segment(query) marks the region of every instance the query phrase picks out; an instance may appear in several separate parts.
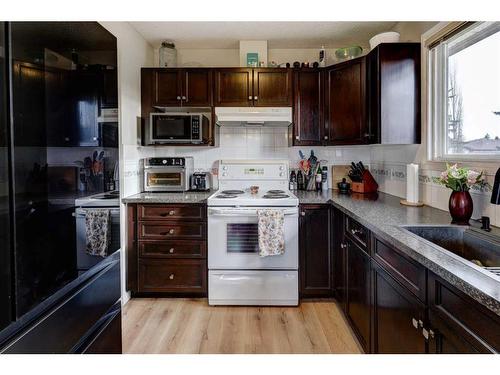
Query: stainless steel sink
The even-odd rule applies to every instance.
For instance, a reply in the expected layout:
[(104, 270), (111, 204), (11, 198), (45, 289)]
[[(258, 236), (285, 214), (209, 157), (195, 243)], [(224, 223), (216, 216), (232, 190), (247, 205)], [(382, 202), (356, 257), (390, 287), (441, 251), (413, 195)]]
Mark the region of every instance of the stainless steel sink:
[(400, 226), (414, 235), (450, 252), (495, 274), (500, 277), (500, 238), (481, 231), (477, 229), (464, 226), (442, 225), (444, 226), (419, 225), (421, 226)]

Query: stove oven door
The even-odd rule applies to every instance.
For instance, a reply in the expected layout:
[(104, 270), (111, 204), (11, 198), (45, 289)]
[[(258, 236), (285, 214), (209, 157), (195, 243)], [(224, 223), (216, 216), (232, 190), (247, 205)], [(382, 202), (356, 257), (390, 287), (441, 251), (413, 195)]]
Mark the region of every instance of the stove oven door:
[(210, 207), (208, 214), (208, 269), (215, 270), (233, 269), (238, 270), (259, 270), (266, 269), (271, 270), (275, 269), (296, 270), (298, 266), (298, 207), (268, 207), (272, 209), (283, 209), (285, 216), (284, 224), (285, 250), (284, 255), (263, 257), (259, 256), (258, 241), (258, 224), (257, 209), (263, 208), (249, 207)]

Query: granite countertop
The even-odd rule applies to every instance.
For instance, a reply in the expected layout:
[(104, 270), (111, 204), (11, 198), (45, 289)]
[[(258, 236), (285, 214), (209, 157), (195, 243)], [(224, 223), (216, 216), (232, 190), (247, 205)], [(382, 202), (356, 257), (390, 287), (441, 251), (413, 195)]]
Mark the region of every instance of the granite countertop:
[(174, 192), (162, 193), (158, 192), (142, 193), (137, 194), (123, 198), (122, 202), (127, 204), (138, 203), (183, 203), (205, 203), (208, 197), (213, 194), (213, 191), (203, 192), (191, 192)]
[[(375, 198), (361, 195), (344, 195), (332, 190), (322, 192), (297, 191), (296, 194), (301, 204), (313, 204), (330, 203), (365, 226), (380, 238), (396, 247), (413, 259), (420, 263), (500, 316), (500, 278), (481, 268), (448, 252), (437, 249), (426, 242), (403, 230), (398, 226), (419, 224), (430, 225), (449, 225), (451, 220), (448, 212), (427, 206), (419, 208), (400, 205), (400, 198), (380, 192)], [(494, 227), (492, 233), (500, 236), (500, 229)], [(473, 222), (473, 226), (480, 226)]]

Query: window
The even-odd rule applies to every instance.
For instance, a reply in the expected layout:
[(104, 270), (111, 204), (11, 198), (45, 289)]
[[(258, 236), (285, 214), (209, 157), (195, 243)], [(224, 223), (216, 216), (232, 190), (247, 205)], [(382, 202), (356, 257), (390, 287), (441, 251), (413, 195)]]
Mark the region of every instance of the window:
[(434, 160), (466, 159), (500, 159), (500, 22), (475, 22), (431, 47), (429, 53), (429, 101), (431, 130), (430, 134), (431, 155)]

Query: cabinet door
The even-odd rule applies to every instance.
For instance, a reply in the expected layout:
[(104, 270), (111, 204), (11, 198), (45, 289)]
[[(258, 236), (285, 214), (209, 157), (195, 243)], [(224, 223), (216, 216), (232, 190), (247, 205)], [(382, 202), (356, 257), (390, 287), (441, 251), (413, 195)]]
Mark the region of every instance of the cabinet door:
[(376, 263), (372, 261), (373, 301), (373, 352), (377, 353), (394, 354), (403, 354), (426, 353), (426, 343), (422, 331), (425, 313), (425, 306), (420, 302), (416, 298), (411, 292), (403, 287)]
[(292, 73), (291, 69), (278, 68), (274, 69), (265, 68), (263, 69), (254, 69), (253, 76), (253, 101), (254, 106), (292, 106)]
[(209, 69), (186, 69), (182, 71), (182, 85), (183, 89), (182, 94), (182, 106), (212, 106), (212, 71)]
[(118, 108), (118, 100), (117, 77), (117, 69), (106, 69), (102, 71), (102, 86), (100, 100), (100, 108)]
[(301, 295), (310, 297), (317, 296), (327, 296), (332, 294), (332, 267), (330, 244), (330, 210), (328, 205), (305, 205), (300, 208), (301, 214), (299, 224), (300, 273)]
[(75, 140), (73, 143), (79, 146), (99, 146), (98, 121), (99, 84), (100, 78), (98, 72), (90, 71), (72, 71), (71, 85), (72, 95), (72, 101), (73, 105), (72, 112)]
[(253, 106), (253, 93), (252, 89), (253, 75), (253, 69), (235, 68), (229, 68), (227, 69), (219, 69), (215, 71), (215, 106)]
[(181, 77), (178, 69), (156, 69), (152, 71), (153, 76), (152, 79), (152, 87), (153, 91), (152, 96), (152, 106), (181, 106)]
[(350, 239), (346, 237), (345, 242), (347, 248), (347, 316), (361, 344), (365, 351), (369, 351), (370, 341), (370, 314), (371, 310), (370, 303), (370, 256)]
[(75, 131), (71, 121), (70, 112), (71, 104), (69, 100), (69, 75), (66, 70), (46, 70), (44, 74), (45, 78), (45, 116), (47, 127), (47, 146), (71, 146), (76, 144)]
[(334, 270), (333, 274), (334, 290), (335, 297), (343, 310), (346, 311), (346, 246), (344, 242), (344, 215), (339, 209), (333, 209), (333, 232), (334, 234), (332, 240)]
[(321, 71), (315, 70), (300, 70), (294, 72), (294, 106), (293, 145), (297, 146), (304, 145), (321, 145), (323, 141), (323, 125), (322, 120), (323, 116), (322, 95), (322, 75)]
[(368, 142), (369, 138), (365, 116), (365, 58), (364, 57), (339, 64), (331, 68), (326, 71), (326, 103), (327, 107), (326, 116), (326, 126), (330, 144), (363, 144)]

